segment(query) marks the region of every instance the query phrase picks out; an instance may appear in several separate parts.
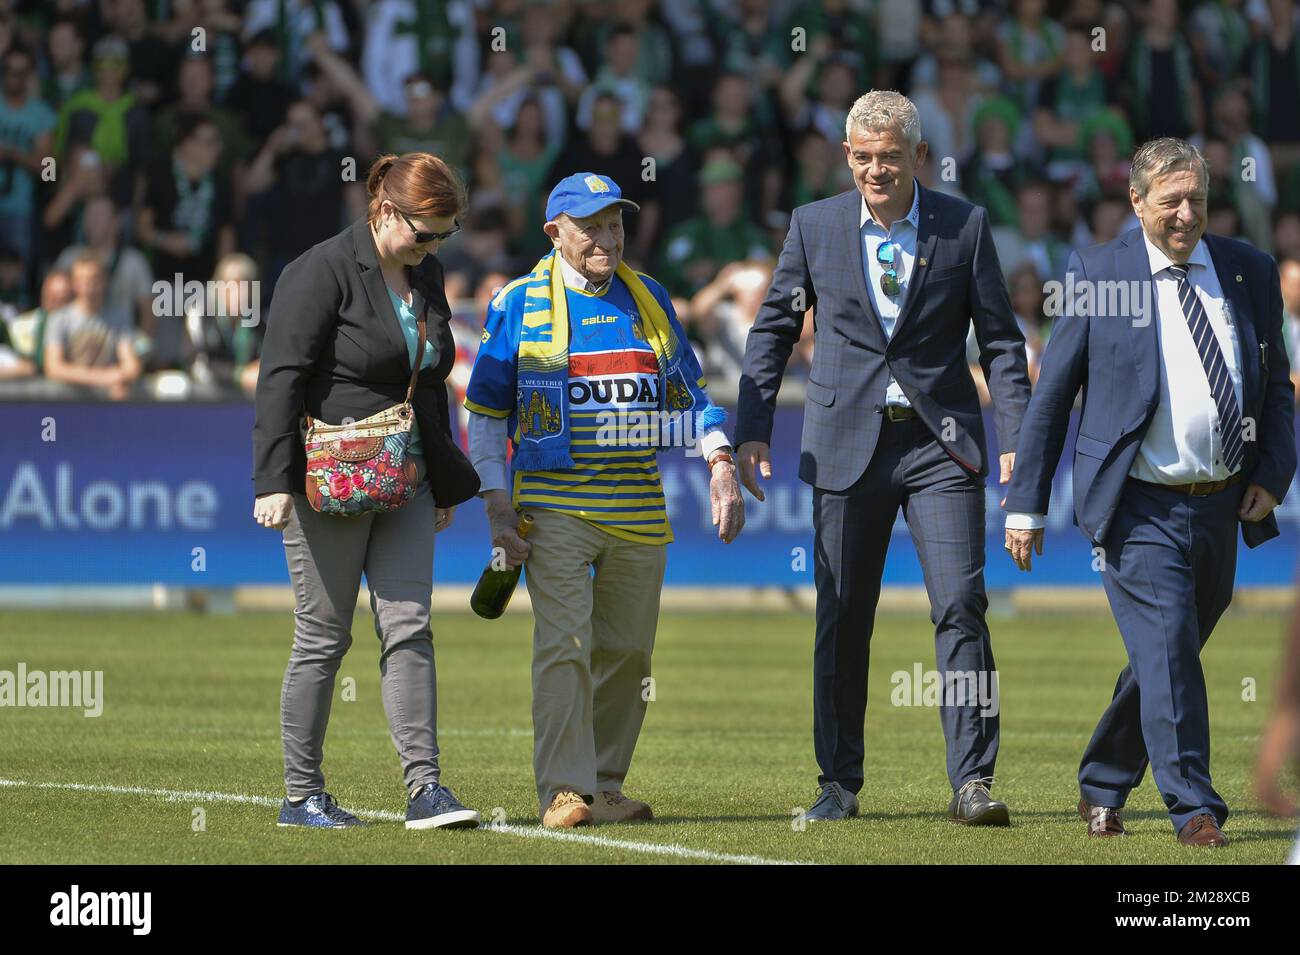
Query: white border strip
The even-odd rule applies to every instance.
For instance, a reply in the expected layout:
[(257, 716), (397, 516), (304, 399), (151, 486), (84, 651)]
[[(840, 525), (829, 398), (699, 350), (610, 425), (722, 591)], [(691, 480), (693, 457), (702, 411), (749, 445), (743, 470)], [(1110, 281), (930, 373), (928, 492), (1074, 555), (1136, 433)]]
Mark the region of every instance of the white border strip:
[[(751, 855), (728, 854), (689, 848), (673, 843), (666, 844), (628, 841), (552, 829), (489, 824), (480, 827), (487, 831), (528, 838), (538, 838), (577, 843), (611, 849), (684, 859), (747, 865), (796, 865), (800, 863)], [(19, 787), (155, 797), (174, 802), (221, 802), (250, 804), (274, 808), (281, 806), (282, 800), (263, 796), (207, 791), (187, 791), (99, 784), (40, 782), (0, 778), (0, 787)], [(405, 822), (405, 815), (383, 810), (357, 810), (357, 815), (390, 822)]]

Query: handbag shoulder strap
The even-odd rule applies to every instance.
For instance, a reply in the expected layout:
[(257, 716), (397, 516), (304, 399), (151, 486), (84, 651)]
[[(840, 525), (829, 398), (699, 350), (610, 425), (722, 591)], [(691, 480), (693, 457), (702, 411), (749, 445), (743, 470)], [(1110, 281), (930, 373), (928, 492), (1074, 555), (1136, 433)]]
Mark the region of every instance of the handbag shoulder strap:
[(427, 300), (418, 320), (418, 346), (406, 395), (405, 403), (410, 404), (421, 367), (427, 336), (427, 323), (426, 319), (427, 309)]

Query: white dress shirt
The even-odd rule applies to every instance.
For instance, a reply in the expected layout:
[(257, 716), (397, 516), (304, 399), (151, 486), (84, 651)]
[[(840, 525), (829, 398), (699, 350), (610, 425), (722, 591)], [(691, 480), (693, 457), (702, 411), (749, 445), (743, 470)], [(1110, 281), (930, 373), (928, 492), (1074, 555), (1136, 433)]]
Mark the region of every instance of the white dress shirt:
[[(480, 494), (492, 490), (509, 490), (506, 449), (509, 438), (508, 419), (469, 412), (468, 437), (471, 462), (477, 471), (480, 481)], [(561, 255), (560, 260), (562, 277), (566, 288), (597, 295), (605, 294), (613, 278), (598, 286), (588, 280)], [(728, 437), (720, 427), (713, 427), (698, 438), (698, 446), (705, 460), (717, 450), (731, 445)]]
[[(1173, 261), (1142, 233), (1154, 283), (1160, 368), (1159, 401), (1129, 474), (1136, 479), (1159, 484), (1182, 484), (1223, 480), (1232, 474), (1223, 462), (1223, 452), (1218, 431), (1219, 414), (1202, 361), (1178, 297), (1178, 279), (1169, 269)], [(1241, 358), (1234, 321), (1207, 247), (1202, 239), (1194, 248), (1187, 262), (1187, 278), (1205, 310), (1231, 378), (1239, 408), (1243, 408)], [(1005, 525), (1010, 529), (1036, 529), (1044, 526), (1044, 514), (1008, 513)]]
[[(1203, 364), (1178, 297), (1178, 280), (1168, 268), (1173, 262), (1144, 235), (1157, 298), (1161, 369), (1159, 403), (1129, 475), (1152, 483), (1175, 484), (1223, 480), (1232, 474), (1225, 465), (1218, 430), (1219, 415)], [(1231, 377), (1238, 407), (1243, 409), (1241, 359), (1235, 326), (1206, 245), (1200, 240), (1188, 260), (1188, 280), (1204, 308)]]
[[(919, 222), (919, 186), (914, 177), (913, 188), (913, 202), (907, 216), (892, 223), (888, 230), (873, 217), (864, 196), (861, 201), (860, 216), (860, 230), (863, 246), (864, 275), (871, 300), (887, 339), (892, 337), (913, 270), (916, 253)], [(896, 256), (896, 268), (900, 286), (899, 295), (887, 296), (880, 287), (880, 279), (885, 270), (877, 260), (877, 249), (886, 242), (894, 242), (901, 250)], [(891, 373), (886, 394), (886, 404), (910, 407), (910, 403)]]

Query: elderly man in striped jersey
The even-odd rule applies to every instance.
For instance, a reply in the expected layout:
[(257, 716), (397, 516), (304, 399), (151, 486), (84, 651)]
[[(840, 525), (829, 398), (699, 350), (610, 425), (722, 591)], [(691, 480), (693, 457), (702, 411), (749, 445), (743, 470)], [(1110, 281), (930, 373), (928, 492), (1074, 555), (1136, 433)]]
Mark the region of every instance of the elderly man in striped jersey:
[[(621, 792), (644, 717), (667, 545), (672, 539), (656, 457), (658, 449), (697, 442), (709, 470), (713, 522), (725, 544), (739, 535), (745, 518), (730, 445), (720, 426), (726, 413), (710, 402), (702, 373), (663, 286), (621, 262), (624, 243), (621, 206), (636, 208), (609, 177), (579, 172), (561, 181), (549, 195), (544, 229), (555, 248), (528, 274), (503, 287), (491, 302), (467, 394), (471, 457), (480, 475), (493, 541), (511, 567), (523, 562), (535, 619), (533, 669), (534, 766), (543, 826), (562, 827), (650, 819), (651, 807)], [(526, 542), (518, 536), (516, 507), (533, 517), (534, 526)], [(515, 447), (507, 476), (506, 444)]]

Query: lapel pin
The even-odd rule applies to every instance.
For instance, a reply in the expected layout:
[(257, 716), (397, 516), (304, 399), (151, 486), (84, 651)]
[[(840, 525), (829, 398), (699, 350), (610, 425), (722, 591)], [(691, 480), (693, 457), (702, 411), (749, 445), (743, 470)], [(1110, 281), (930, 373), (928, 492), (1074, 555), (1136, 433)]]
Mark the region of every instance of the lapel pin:
[(1236, 281), (1239, 283), (1243, 282), (1243, 278), (1241, 274), (1237, 274), (1235, 277)]
[(922, 257), (919, 260), (919, 265), (923, 267), (926, 266), (927, 262), (926, 258)]

